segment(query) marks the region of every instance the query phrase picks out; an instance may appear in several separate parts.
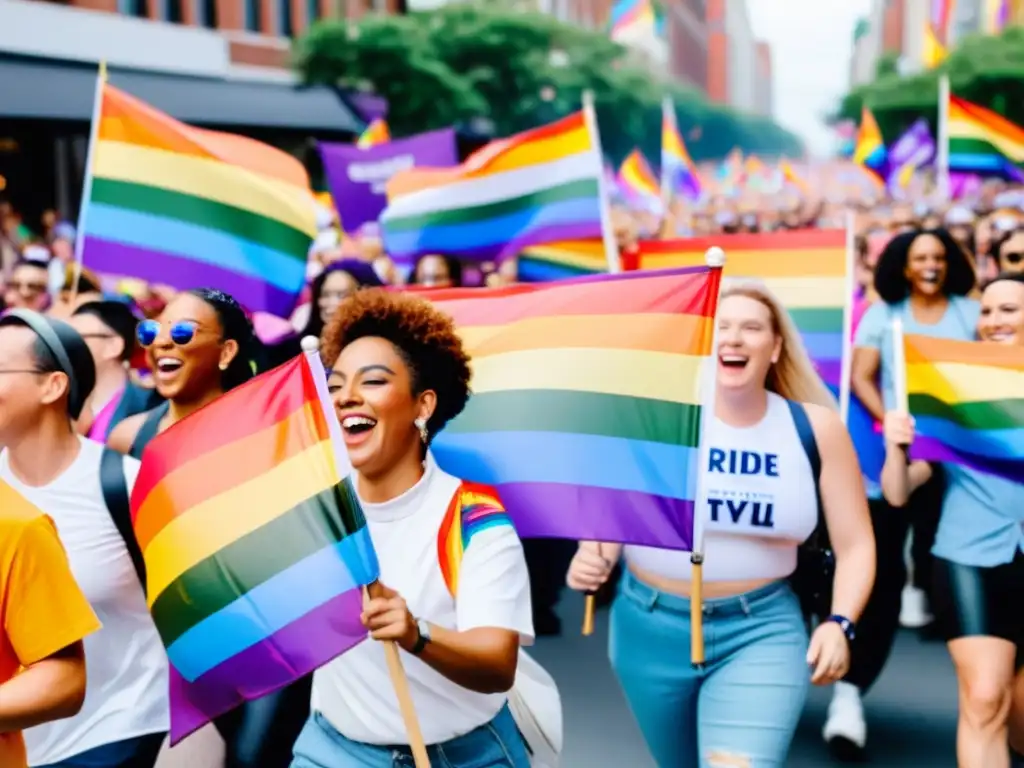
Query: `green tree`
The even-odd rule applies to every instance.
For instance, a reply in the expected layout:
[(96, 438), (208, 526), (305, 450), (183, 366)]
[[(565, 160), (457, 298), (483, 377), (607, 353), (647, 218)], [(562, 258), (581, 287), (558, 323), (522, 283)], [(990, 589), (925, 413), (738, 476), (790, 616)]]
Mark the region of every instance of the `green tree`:
[(1012, 26), (998, 36), (975, 36), (967, 38), (952, 52), (945, 62), (934, 70), (905, 75), (879, 67), (878, 77), (872, 82), (854, 89), (841, 100), (834, 118), (859, 120), (862, 106), (866, 105), (873, 112), (887, 141), (892, 140), (921, 116), (928, 119), (934, 130), (938, 119), (939, 78), (944, 75), (949, 75), (951, 91), (958, 96), (996, 111), (1017, 124), (1024, 125), (1024, 29)]
[(526, 12), (511, 2), (452, 3), (437, 10), (394, 17), (367, 15), (356, 24), (335, 20), (318, 23), (294, 48), (295, 65), (306, 83), (323, 83), (376, 92), (390, 101), (389, 124), (395, 136), (451, 125), (465, 125), (484, 117), (498, 136), (509, 135), (553, 120), (579, 109), (584, 90), (593, 92), (606, 155), (617, 161), (638, 145), (654, 160), (659, 155), (661, 98), (667, 93), (672, 94), (683, 135), (700, 126), (700, 137), (687, 141), (694, 159), (723, 156), (735, 146), (765, 155), (801, 153), (800, 141), (768, 120), (747, 116), (708, 103), (696, 90), (656, 81), (647, 70), (634, 65), (627, 49), (609, 40), (606, 34), (577, 28), (544, 14)]

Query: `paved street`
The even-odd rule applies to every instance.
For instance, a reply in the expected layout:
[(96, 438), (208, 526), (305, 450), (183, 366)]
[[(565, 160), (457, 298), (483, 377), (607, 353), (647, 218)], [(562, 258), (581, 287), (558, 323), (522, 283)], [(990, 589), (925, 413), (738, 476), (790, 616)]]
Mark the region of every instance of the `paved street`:
[[(561, 605), (567, 631), (563, 637), (540, 641), (532, 653), (557, 679), (563, 696), (566, 737), (564, 768), (654, 768), (606, 661), (607, 612), (599, 612), (595, 635), (585, 639), (577, 631), (582, 613), (582, 600), (568, 594)], [(871, 765), (875, 768), (955, 768), (953, 754), (955, 719), (955, 679), (942, 643), (922, 643), (910, 632), (901, 636), (889, 666), (868, 701)], [(829, 765), (828, 754), (819, 736), (828, 700), (826, 691), (815, 689), (806, 712), (788, 765), (794, 768), (820, 768)], [(215, 733), (202, 732), (162, 759), (160, 768), (219, 768), (219, 744)]]

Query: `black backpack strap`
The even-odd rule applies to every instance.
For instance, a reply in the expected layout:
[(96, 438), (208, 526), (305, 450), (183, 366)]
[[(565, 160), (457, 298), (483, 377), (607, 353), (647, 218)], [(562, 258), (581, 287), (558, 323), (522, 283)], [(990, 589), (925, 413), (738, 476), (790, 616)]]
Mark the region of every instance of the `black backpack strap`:
[(809, 462), (814, 480), (817, 508), (817, 525), (813, 537), (818, 547), (824, 547), (827, 540), (827, 528), (824, 523), (823, 508), (820, 483), (822, 468), (822, 462), (816, 438), (809, 418), (803, 404), (798, 402), (786, 400), (801, 444)]
[(130, 449), (129, 454), (133, 457), (141, 460), (143, 451), (148, 444), (159, 433), (159, 423), (169, 409), (169, 404), (165, 402), (149, 411), (143, 423), (140, 427)]
[(146, 588), (146, 576), (144, 559), (133, 530), (131, 519), (130, 498), (124, 471), (124, 457), (119, 453), (105, 446), (101, 455), (100, 478), (104, 502), (113, 521), (124, 542), (144, 592)]

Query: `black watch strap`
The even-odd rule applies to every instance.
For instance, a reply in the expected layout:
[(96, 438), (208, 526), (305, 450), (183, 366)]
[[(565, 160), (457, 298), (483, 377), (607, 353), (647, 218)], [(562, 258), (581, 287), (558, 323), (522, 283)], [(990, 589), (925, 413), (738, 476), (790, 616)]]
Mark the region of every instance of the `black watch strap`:
[(417, 622), (417, 640), (410, 652), (414, 655), (420, 655), (430, 640), (429, 633), (424, 632), (423, 622), (419, 619)]

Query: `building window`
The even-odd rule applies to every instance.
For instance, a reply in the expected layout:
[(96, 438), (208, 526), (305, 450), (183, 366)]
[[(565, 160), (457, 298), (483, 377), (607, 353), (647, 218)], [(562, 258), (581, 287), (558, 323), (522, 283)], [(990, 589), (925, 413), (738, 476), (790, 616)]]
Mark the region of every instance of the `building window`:
[(174, 23), (183, 23), (184, 19), (183, 10), (183, 0), (164, 0), (166, 13), (165, 20)]
[(261, 28), (260, 21), (260, 0), (244, 0), (245, 22), (245, 26), (246, 30), (254, 32), (259, 32)]
[(135, 17), (144, 18), (148, 17), (148, 8), (146, 0), (118, 0), (118, 9), (121, 14)]
[(202, 26), (213, 29), (217, 29), (219, 25), (217, 10), (217, 0), (198, 0), (199, 12), (199, 22)]
[(279, 4), (279, 24), (278, 35), (291, 38), (294, 34), (294, 15), (291, 0), (278, 0)]
[(307, 5), (307, 25), (311, 26), (315, 22), (320, 19), (320, 5), (319, 0), (307, 0), (306, 7)]

